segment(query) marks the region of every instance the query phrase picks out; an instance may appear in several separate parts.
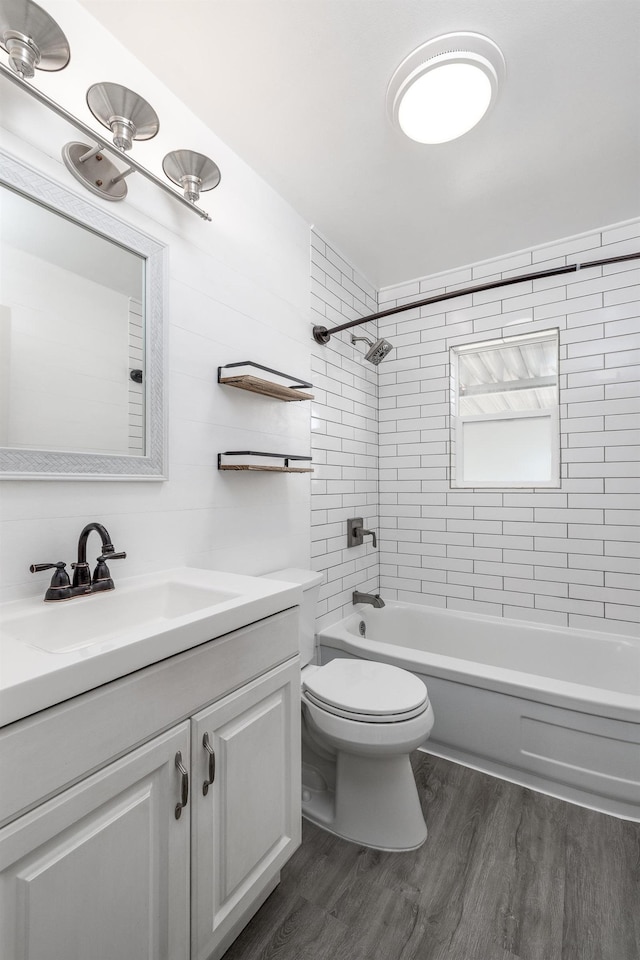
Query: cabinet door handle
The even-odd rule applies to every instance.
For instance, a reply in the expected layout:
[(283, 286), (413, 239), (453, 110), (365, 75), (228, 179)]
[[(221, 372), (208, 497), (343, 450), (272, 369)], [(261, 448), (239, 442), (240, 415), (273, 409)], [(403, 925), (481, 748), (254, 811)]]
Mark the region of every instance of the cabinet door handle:
[(215, 757), (215, 753), (211, 745), (209, 738), (209, 734), (205, 731), (203, 738), (203, 746), (208, 755), (208, 779), (204, 781), (202, 789), (204, 797), (208, 794), (209, 786), (215, 781), (215, 768), (216, 764)]
[(189, 779), (188, 772), (182, 761), (182, 755), (180, 751), (178, 751), (175, 756), (175, 765), (181, 776), (181, 802), (177, 803), (175, 809), (175, 818), (178, 819), (181, 817), (182, 809), (188, 804), (189, 786)]

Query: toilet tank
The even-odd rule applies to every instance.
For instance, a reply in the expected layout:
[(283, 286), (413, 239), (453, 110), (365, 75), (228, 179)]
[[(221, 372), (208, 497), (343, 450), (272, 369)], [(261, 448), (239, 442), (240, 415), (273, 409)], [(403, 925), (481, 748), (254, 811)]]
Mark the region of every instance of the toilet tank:
[(315, 649), (315, 619), (319, 595), (319, 587), (323, 580), (323, 575), (310, 570), (295, 568), (287, 568), (267, 573), (262, 575), (270, 579), (302, 585), (303, 597), (300, 612), (300, 628), (299, 645), (302, 667), (308, 664), (314, 659)]

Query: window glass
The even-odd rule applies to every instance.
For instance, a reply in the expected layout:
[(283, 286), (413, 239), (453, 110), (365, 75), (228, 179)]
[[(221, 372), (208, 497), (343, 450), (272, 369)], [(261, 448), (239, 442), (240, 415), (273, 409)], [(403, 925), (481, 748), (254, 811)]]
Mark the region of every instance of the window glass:
[(457, 487), (492, 486), (559, 486), (558, 359), (558, 330), (549, 330), (535, 335), (514, 337), (453, 347), (451, 353), (451, 485)]

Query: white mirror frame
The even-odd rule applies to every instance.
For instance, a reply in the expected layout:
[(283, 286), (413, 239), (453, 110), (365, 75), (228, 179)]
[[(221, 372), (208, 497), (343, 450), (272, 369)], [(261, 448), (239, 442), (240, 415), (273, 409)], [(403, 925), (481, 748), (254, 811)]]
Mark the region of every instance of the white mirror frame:
[(0, 447), (0, 479), (165, 480), (164, 341), (165, 267), (166, 247), (23, 162), (0, 150), (0, 182), (43, 204), (63, 216), (131, 250), (145, 259), (145, 456), (113, 455)]

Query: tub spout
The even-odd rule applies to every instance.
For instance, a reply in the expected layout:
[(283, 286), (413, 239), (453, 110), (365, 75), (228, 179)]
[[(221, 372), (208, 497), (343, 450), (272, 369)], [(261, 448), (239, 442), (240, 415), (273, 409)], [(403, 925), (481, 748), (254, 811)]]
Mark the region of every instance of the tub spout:
[(354, 605), (360, 603), (367, 603), (376, 608), (381, 608), (385, 606), (383, 599), (378, 595), (363, 593), (356, 590), (352, 595), (352, 601)]

